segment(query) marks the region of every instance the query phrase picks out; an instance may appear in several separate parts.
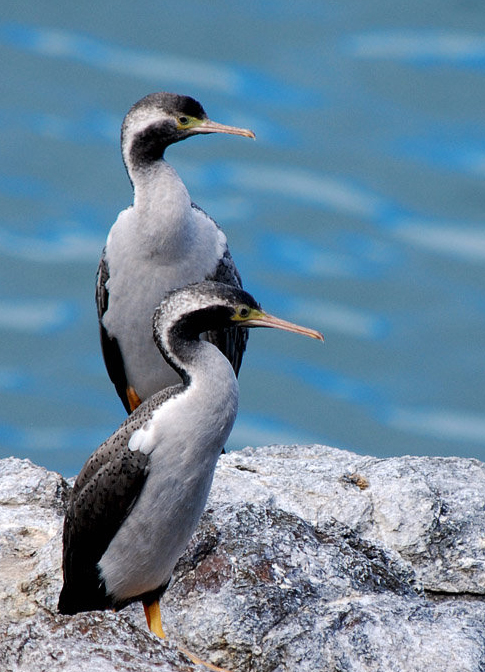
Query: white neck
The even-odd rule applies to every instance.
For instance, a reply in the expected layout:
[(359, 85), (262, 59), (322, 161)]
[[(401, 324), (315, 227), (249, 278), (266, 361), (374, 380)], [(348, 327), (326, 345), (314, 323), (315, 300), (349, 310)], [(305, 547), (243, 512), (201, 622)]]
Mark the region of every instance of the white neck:
[[(213, 345), (205, 341), (200, 341), (192, 345), (190, 361), (184, 361), (183, 367), (189, 379), (185, 389), (154, 411), (152, 416), (143, 427), (132, 435), (129, 445), (130, 449), (155, 454), (160, 447), (158, 458), (167, 469), (172, 459), (177, 466), (177, 471), (181, 471), (182, 465), (187, 464), (189, 472), (196, 457), (203, 472), (201, 461), (209, 471), (214, 468), (215, 462), (231, 431), (237, 412), (239, 393), (238, 384), (232, 367), (226, 357)], [(167, 454), (166, 445), (179, 446), (171, 455)]]
[(192, 226), (191, 199), (185, 186), (175, 170), (166, 161), (162, 160), (151, 165), (149, 169), (139, 170), (130, 176), (134, 187), (134, 201), (132, 211), (138, 221), (143, 223), (144, 234), (151, 249), (159, 253), (163, 251), (164, 255), (173, 260), (186, 247), (187, 239), (193, 235)]
[(206, 442), (216, 444), (221, 450), (227, 440), (236, 417), (239, 394), (239, 387), (232, 367), (227, 358), (213, 345), (205, 341), (198, 342), (197, 353), (192, 363), (186, 367), (190, 379), (189, 392), (197, 402), (197, 409), (194, 413), (194, 426), (202, 444)]

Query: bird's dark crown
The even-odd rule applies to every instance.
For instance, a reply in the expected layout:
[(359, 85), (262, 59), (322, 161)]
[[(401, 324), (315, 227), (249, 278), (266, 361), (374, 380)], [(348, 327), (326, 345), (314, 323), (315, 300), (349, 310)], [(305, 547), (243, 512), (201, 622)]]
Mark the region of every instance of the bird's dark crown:
[(206, 281), (175, 290), (168, 294), (157, 309), (154, 316), (154, 333), (161, 332), (163, 323), (170, 330), (189, 339), (196, 338), (202, 333), (206, 331), (237, 326), (232, 319), (239, 306), (243, 305), (252, 309), (261, 310), (260, 304), (247, 292), (239, 288), (213, 281)]
[(206, 281), (175, 290), (168, 294), (154, 313), (153, 322), (153, 334), (155, 342), (166, 360), (177, 371), (184, 381), (188, 380), (184, 366), (195, 354), (194, 346), (202, 333), (209, 331), (244, 326), (243, 322), (232, 321), (241, 307), (260, 310), (260, 306), (250, 294), (239, 288), (212, 281)]
[(157, 109), (164, 112), (169, 115), (185, 115), (201, 119), (207, 118), (205, 111), (200, 103), (192, 97), (176, 94), (163, 92), (149, 94), (134, 104), (129, 111), (125, 118), (131, 117), (135, 111), (142, 109)]
[(166, 147), (173, 143), (178, 142), (194, 134), (194, 128), (181, 128), (180, 121), (184, 119), (191, 119), (206, 120), (207, 116), (203, 108), (198, 101), (190, 97), (163, 92), (147, 95), (131, 107), (122, 124), (121, 141), (123, 156), (126, 165), (136, 169), (146, 167), (163, 158)]

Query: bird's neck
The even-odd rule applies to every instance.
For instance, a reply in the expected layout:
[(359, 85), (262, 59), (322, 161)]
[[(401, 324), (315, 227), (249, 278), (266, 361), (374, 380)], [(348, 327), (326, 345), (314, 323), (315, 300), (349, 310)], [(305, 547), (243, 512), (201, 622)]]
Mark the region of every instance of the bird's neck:
[[(154, 329), (155, 341), (164, 358), (173, 369), (179, 374), (185, 386), (190, 385), (193, 380), (197, 378), (200, 373), (211, 368), (211, 360), (217, 361), (221, 353), (216, 347), (202, 339), (197, 333), (187, 333), (185, 325), (181, 326), (179, 322), (163, 330), (163, 337), (160, 330)], [(234, 375), (230, 364), (229, 371)], [(228, 361), (226, 357), (222, 356), (223, 360)]]
[(182, 376), (184, 391), (178, 398), (181, 400), (180, 409), (186, 424), (193, 428), (192, 433), (193, 444), (198, 452), (197, 446), (212, 445), (215, 455), (219, 454), (231, 431), (237, 414), (239, 387), (232, 367), (227, 358), (213, 345), (206, 341), (198, 340), (184, 343), (180, 341), (172, 352), (170, 357), (163, 353), (172, 365), (176, 362), (178, 373)]
[(161, 251), (172, 258), (177, 257), (177, 251), (184, 248), (188, 238), (194, 235), (192, 229), (193, 225), (191, 209), (191, 199), (185, 186), (175, 170), (165, 160), (160, 160), (130, 175), (134, 190), (134, 199), (132, 212), (138, 222), (142, 223), (144, 236), (151, 246), (152, 251)]

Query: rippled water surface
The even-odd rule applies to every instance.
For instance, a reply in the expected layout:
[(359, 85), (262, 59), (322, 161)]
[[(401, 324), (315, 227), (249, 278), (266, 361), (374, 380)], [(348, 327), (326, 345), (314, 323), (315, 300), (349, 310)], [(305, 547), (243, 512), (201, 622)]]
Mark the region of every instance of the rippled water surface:
[(119, 212), (131, 202), (131, 190), (119, 154), (119, 126), (130, 104), (151, 91), (169, 90), (196, 96), (214, 120), (254, 128), (257, 142), (226, 136), (199, 137), (169, 148), (167, 158), (181, 174), (194, 200), (222, 224), (247, 288), (274, 314), (321, 329), (327, 338), (324, 345), (294, 335), (253, 330), (241, 375), (241, 409), (229, 446), (315, 441), (381, 456), (409, 453), (485, 457), (484, 361), (485, 331), (485, 8), (481, 2), (409, 2), (403, 7), (380, 1), (226, 3), (125, 1), (72, 7), (38, 1), (19, 3), (0, 15), (0, 157), (0, 454), (27, 457), (69, 475), (76, 472), (93, 449), (117, 427), (125, 415), (105, 372), (99, 348), (94, 300), (94, 274), (107, 231)]

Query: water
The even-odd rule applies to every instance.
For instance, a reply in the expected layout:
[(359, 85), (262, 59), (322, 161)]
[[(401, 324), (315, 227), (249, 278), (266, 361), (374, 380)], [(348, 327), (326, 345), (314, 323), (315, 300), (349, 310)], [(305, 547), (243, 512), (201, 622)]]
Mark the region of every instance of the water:
[(125, 414), (103, 370), (93, 296), (97, 262), (108, 228), (132, 197), (118, 148), (119, 127), (128, 106), (148, 92), (165, 89), (195, 96), (216, 121), (254, 128), (258, 141), (216, 136), (193, 139), (169, 149), (166, 156), (183, 177), (193, 198), (223, 225), (246, 286), (271, 313), (321, 329), (327, 338), (324, 345), (293, 335), (253, 330), (241, 375), (241, 410), (229, 446), (315, 441), (381, 456), (409, 453), (485, 457), (484, 363), (485, 329), (485, 193), (482, 185), (485, 172), (485, 10), (480, 2), (412, 2), (394, 8), (382, 0), (343, 0), (331, 2), (200, 3), (106, 2), (99, 6), (64, 6), (38, 0), (16, 4), (0, 20), (1, 81), (0, 86), (0, 289), (0, 456), (16, 454), (71, 476), (94, 448), (118, 426)]

